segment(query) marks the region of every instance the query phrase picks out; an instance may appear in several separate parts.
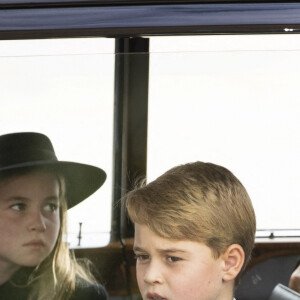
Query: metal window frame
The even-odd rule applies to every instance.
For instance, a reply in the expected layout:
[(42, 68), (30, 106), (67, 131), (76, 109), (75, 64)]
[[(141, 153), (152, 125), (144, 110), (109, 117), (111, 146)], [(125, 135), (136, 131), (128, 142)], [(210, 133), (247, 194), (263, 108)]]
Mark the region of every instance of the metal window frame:
[[(132, 82), (135, 80), (147, 90), (148, 82), (148, 76), (134, 78), (132, 70), (139, 67), (125, 54), (141, 52), (138, 48), (130, 47), (141, 37), (146, 37), (156, 35), (200, 35), (223, 34), (271, 34), (275, 33), (290, 34), (297, 34), (300, 30), (300, 1), (283, 2), (273, 1), (257, 2), (253, 0), (228, 1), (224, 0), (191, 0), (187, 1), (179, 0), (85, 0), (3, 0), (0, 4), (0, 40), (87, 37), (100, 37), (115, 38), (118, 45), (123, 43), (122, 56), (117, 48), (116, 62), (119, 66), (115, 71), (115, 108), (114, 141), (114, 169), (113, 208), (123, 194), (119, 190), (126, 191), (131, 188), (131, 184), (136, 174), (145, 175), (146, 171), (146, 146), (147, 118), (139, 118), (139, 125), (143, 133), (137, 137), (134, 128), (130, 122), (132, 115), (137, 117), (137, 122), (140, 110), (147, 113), (148, 99), (147, 93), (142, 95), (135, 91)], [(132, 230), (125, 227), (126, 218), (122, 217), (120, 209), (119, 205), (117, 210), (113, 213), (112, 240), (124, 237), (132, 236)], [(134, 151), (133, 144), (140, 144), (141, 151)], [(144, 49), (145, 57), (149, 60), (148, 50)], [(131, 103), (128, 99), (135, 94), (135, 100)], [(129, 176), (125, 176), (125, 170), (130, 170)], [(140, 105), (133, 105), (134, 101)], [(118, 219), (116, 224), (113, 219)]]
[(15, 3), (8, 5), (8, 2), (0, 4), (0, 39), (23, 39), (73, 37), (112, 37), (110, 38), (159, 35), (175, 35), (182, 34), (186, 35), (199, 34), (219, 34), (280, 33), (297, 33), (300, 29), (300, 2), (275, 2), (271, 3), (243, 2), (239, 3), (231, 2), (205, 3), (201, 1), (185, 3), (154, 1), (144, 4), (140, 1), (131, 1), (121, 5), (122, 1), (114, 2), (108, 6), (107, 2), (89, 1), (72, 2), (66, 1), (58, 1), (52, 4), (44, 1), (31, 1), (26, 6), (24, 0), (20, 3)]

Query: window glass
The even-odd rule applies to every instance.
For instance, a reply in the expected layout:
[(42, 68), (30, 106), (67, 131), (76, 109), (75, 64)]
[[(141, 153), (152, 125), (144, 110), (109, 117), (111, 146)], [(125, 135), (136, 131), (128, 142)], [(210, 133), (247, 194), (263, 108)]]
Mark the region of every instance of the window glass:
[(300, 181), (300, 117), (300, 105), (298, 93), (298, 81), (300, 74), (300, 35), (281, 35), (235, 36), (162, 37), (151, 38), (148, 150), (148, 181), (152, 180), (173, 166), (198, 160), (216, 163), (227, 167), (240, 179), (247, 189), (253, 202), (257, 217), (257, 229), (299, 229), (299, 217), (300, 201), (298, 189)]
[(52, 141), (59, 160), (64, 160), (80, 162), (99, 166), (107, 172), (107, 180), (101, 189), (85, 201), (70, 210), (68, 219), (69, 227), (69, 240), (71, 247), (76, 247), (78, 243), (79, 223), (82, 223), (82, 232), (81, 247), (90, 247), (103, 245), (108, 242), (111, 222), (111, 192), (113, 103), (114, 63), (114, 41), (110, 39), (62, 39), (58, 40), (0, 41), (0, 76), (1, 80), (0, 99), (1, 103), (0, 118), (0, 134), (21, 131), (32, 131), (44, 133), (49, 136)]

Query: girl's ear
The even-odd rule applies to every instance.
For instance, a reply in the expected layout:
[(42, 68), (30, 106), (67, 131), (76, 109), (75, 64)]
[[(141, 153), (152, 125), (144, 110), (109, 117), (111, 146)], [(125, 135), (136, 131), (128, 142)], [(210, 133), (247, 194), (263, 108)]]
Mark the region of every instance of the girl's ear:
[(223, 264), (223, 275), (222, 277), (223, 281), (230, 281), (235, 279), (239, 273), (243, 265), (245, 257), (244, 251), (243, 249), (240, 245), (236, 244), (231, 244), (233, 245), (230, 245), (222, 256)]

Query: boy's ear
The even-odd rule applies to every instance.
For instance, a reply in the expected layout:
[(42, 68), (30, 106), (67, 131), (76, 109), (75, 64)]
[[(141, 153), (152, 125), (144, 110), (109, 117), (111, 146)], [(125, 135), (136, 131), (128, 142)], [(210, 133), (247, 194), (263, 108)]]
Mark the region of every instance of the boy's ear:
[(239, 273), (243, 265), (245, 257), (244, 251), (242, 247), (240, 245), (236, 244), (231, 244), (233, 245), (230, 245), (222, 256), (223, 262), (223, 275), (222, 277), (223, 281), (230, 281), (235, 279)]

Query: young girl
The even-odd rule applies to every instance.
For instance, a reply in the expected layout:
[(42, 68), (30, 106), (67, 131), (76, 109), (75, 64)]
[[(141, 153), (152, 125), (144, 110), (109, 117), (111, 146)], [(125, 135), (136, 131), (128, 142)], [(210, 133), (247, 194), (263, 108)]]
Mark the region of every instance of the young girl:
[(106, 178), (105, 172), (97, 167), (72, 162), (58, 161), (50, 140), (44, 134), (28, 133), (16, 133), (0, 136), (0, 277), (0, 299), (21, 300), (77, 300), (108, 299), (103, 287), (97, 283), (87, 268), (77, 262), (69, 250), (67, 245), (62, 236), (66, 234), (66, 211), (86, 198), (93, 193), (102, 185)]

